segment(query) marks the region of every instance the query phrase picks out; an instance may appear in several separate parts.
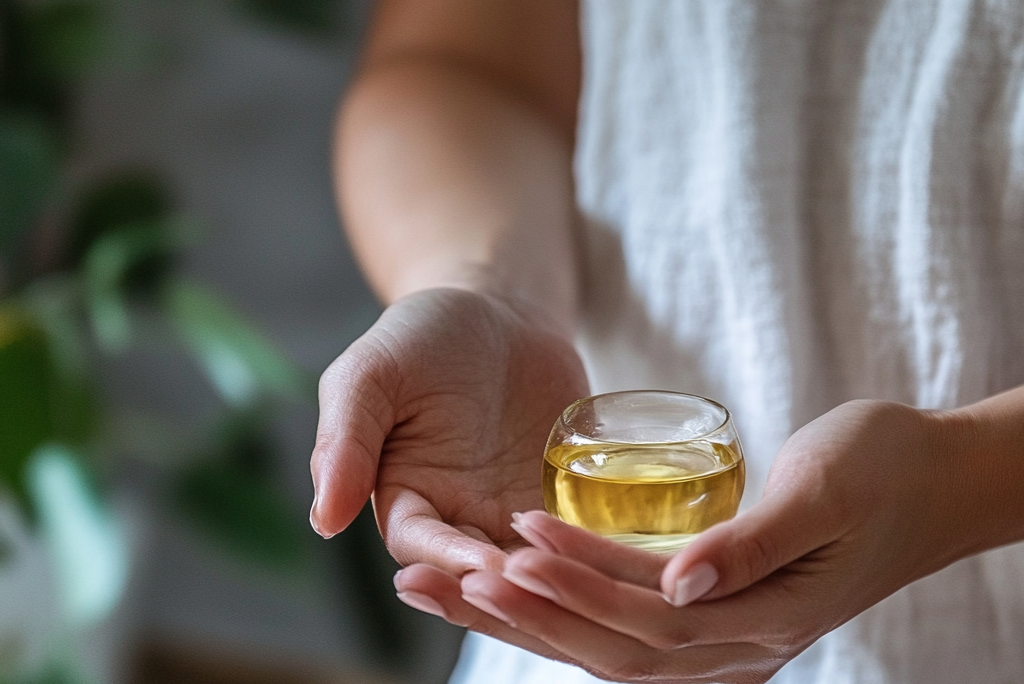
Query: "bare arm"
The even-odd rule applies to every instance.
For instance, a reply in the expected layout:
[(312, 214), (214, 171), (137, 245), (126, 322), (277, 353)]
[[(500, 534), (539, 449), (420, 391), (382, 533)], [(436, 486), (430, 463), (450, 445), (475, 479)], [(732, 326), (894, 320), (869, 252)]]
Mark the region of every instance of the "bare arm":
[(325, 371), (320, 384), (320, 421), (310, 466), (316, 491), (310, 522), (324, 537), (344, 530), (372, 494), (378, 524), (389, 550), (401, 563), (425, 562), (458, 575), (470, 568), (501, 567), (507, 550), (524, 543), (509, 527), (513, 512), (541, 506), (540, 461), (548, 431), (562, 408), (589, 391), (583, 367), (570, 341), (576, 305), (571, 157), (579, 83), (579, 50), (575, 2), (560, 0), (386, 0), (380, 5), (359, 76), (342, 110), (337, 141), (338, 189), (347, 227), (358, 258), (373, 287), (388, 306), (381, 318)]
[(430, 287), (449, 286), (511, 295), (543, 310), (550, 318), (571, 324), (575, 311), (576, 273), (572, 231), (574, 215), (571, 156), (579, 82), (579, 44), (575, 2), (563, 0), (389, 0), (382, 3), (371, 32), (363, 65), (342, 111), (336, 146), (338, 190), (348, 232), (362, 267), (379, 296), (388, 304), (407, 294)]

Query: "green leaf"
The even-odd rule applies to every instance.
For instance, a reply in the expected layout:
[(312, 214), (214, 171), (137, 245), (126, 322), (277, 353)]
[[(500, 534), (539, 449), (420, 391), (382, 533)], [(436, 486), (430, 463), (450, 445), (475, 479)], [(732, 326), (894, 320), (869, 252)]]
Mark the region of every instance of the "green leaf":
[(27, 491), (25, 467), (33, 451), (52, 436), (54, 429), (52, 395), (54, 372), (45, 335), (33, 322), (13, 307), (0, 308), (0, 483), (8, 488), (30, 518), (34, 517)]
[(242, 559), (280, 568), (295, 567), (304, 557), (301, 541), (306, 530), (293, 518), (293, 511), (277, 490), (267, 481), (229, 463), (204, 462), (179, 475), (174, 487), (173, 499), (177, 509), (212, 541)]
[(42, 212), (48, 199), (55, 188), (58, 180), (57, 146), (54, 134), (39, 121), (24, 116), (0, 115), (0, 255), (7, 254), (16, 242), (25, 238)]
[(266, 479), (272, 476), (274, 437), (269, 427), (271, 420), (270, 412), (266, 406), (257, 406), (241, 411), (231, 411), (221, 422), (216, 431), (214, 451), (203, 460), (212, 460), (225, 464), (231, 468), (252, 477), (259, 479)]
[(178, 472), (172, 491), (172, 500), (177, 510), (211, 541), (240, 559), (278, 568), (294, 568), (306, 558), (301, 540), (308, 535), (308, 529), (278, 488), (272, 467), (273, 436), (269, 426), (268, 413), (262, 406), (241, 412), (230, 412), (217, 428), (211, 446), (197, 455), (190, 466)]
[(38, 3), (14, 2), (0, 2), (0, 45), (2, 49), (2, 61), (0, 71), (0, 96), (5, 108), (43, 117), (47, 123), (55, 125), (61, 134), (65, 131), (68, 121), (70, 93), (50, 76), (39, 63), (39, 52), (34, 44), (31, 17)]
[(167, 307), (172, 319), (189, 347), (198, 358), (212, 383), (226, 401), (236, 407), (251, 406), (264, 395), (292, 398), (312, 397), (315, 385), (310, 377), (295, 366), (249, 324), (211, 293), (194, 285), (177, 282), (167, 290)]
[(336, 31), (342, 26), (339, 10), (339, 3), (335, 0), (234, 0), (240, 8), (260, 20), (292, 30), (308, 34), (323, 35)]
[(78, 628), (91, 626), (106, 617), (119, 601), (125, 588), (128, 572), (128, 552), (123, 532), (109, 513), (96, 493), (86, 469), (84, 455), (65, 445), (45, 444), (31, 455), (27, 470), (29, 489), (39, 520), (44, 540), (53, 559), (62, 594), (65, 613), (70, 623)]
[[(143, 223), (126, 225), (97, 239), (87, 251), (84, 267), (88, 308), (97, 340), (101, 348), (111, 352), (121, 351), (129, 344), (131, 333), (128, 299), (131, 294), (146, 294), (157, 291), (168, 274), (173, 255), (184, 243), (187, 232), (181, 225), (166, 219), (161, 219)], [(149, 281), (146, 288), (133, 290), (133, 285), (138, 285), (139, 269), (151, 269), (145, 273)]]
[(17, 305), (44, 330), (51, 344), (51, 352), (62, 374), (85, 376), (89, 371), (89, 362), (86, 339), (82, 329), (83, 321), (81, 317), (82, 290), (79, 279), (65, 274), (58, 274), (37, 279), (17, 295)]
[(52, 0), (32, 6), (28, 19), (29, 38), (37, 66), (42, 72), (59, 81), (67, 81), (80, 77), (96, 63), (98, 57), (102, 54), (104, 41), (102, 18), (99, 3), (83, 0)]
[(53, 353), (54, 345), (47, 334), (47, 329), (21, 308), (8, 305), (0, 309), (0, 486), (11, 490), (28, 519), (35, 520), (37, 509), (28, 494), (27, 468), (32, 453), (45, 443), (56, 440), (79, 446), (86, 444), (94, 432), (97, 410), (94, 391), (87, 378), (75, 369), (69, 370), (56, 361)]
[(94, 435), (99, 409), (91, 374), (91, 360), (80, 313), (81, 293), (77, 279), (65, 276), (50, 276), (36, 281), (18, 295), (17, 302), (45, 334), (54, 368), (55, 382), (53, 389), (53, 439), (75, 445), (85, 445)]
[(85, 378), (75, 376), (65, 377), (58, 374), (53, 401), (54, 412), (53, 419), (53, 439), (75, 446), (86, 447), (95, 434), (100, 409), (94, 386)]
[(173, 209), (173, 201), (161, 178), (154, 172), (142, 169), (123, 171), (109, 177), (89, 189), (83, 196), (73, 219), (68, 258), (69, 264), (73, 266), (81, 262), (93, 243), (106, 234), (130, 225), (149, 224), (169, 218)]
[(41, 671), (27, 676), (17, 678), (9, 681), (0, 679), (0, 684), (90, 684), (87, 679), (82, 676), (71, 667), (67, 665), (54, 664), (45, 668)]

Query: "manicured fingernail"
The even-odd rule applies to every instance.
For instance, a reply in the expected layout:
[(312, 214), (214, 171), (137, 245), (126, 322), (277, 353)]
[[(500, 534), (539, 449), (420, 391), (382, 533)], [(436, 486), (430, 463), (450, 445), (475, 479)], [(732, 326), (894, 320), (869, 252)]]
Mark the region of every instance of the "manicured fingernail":
[(399, 582), (400, 578), (404, 571), (404, 568), (396, 572), (393, 578), (393, 583), (396, 589), (400, 591)]
[(436, 601), (430, 597), (420, 593), (411, 591), (397, 593), (397, 597), (406, 604), (416, 609), (426, 613), (445, 618), (446, 614), (444, 608)]
[(488, 598), (478, 595), (463, 593), (462, 598), (468, 603), (515, 628), (516, 623), (505, 613), (492, 603)]
[(560, 597), (554, 588), (542, 580), (532, 575), (513, 565), (512, 567), (506, 567), (502, 575), (509, 581), (525, 590), (554, 602), (558, 604)]
[(522, 513), (520, 512), (513, 512), (511, 515), (512, 519), (514, 523), (518, 523), (521, 519), (522, 517)]
[(316, 533), (325, 539), (330, 539), (337, 533), (328, 533), (323, 530), (320, 521), (320, 501), (319, 496), (315, 496), (310, 512), (309, 520), (312, 527)]
[(710, 563), (701, 562), (694, 565), (680, 578), (676, 582), (674, 595), (669, 602), (676, 607), (682, 607), (704, 596), (717, 584), (719, 577), (717, 570)]
[(557, 550), (554, 545), (536, 531), (517, 521), (512, 523), (510, 527), (524, 539), (536, 548), (553, 553)]

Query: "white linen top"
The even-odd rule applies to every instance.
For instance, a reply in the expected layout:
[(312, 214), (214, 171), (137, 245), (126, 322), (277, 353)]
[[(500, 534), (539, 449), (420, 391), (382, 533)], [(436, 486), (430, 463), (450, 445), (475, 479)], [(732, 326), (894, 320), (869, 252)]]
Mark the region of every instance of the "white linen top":
[[(585, 313), (580, 345), (595, 392), (632, 388), (666, 388), (713, 397), (732, 409), (748, 457), (747, 506), (758, 499), (772, 458), (785, 439), (803, 424), (848, 399), (877, 398), (936, 408), (961, 406), (1024, 382), (1024, 1), (1004, 0), (586, 0), (583, 5), (584, 80), (576, 155), (578, 201), (585, 220)], [(1024, 544), (972, 557), (907, 587), (817, 642), (771, 680), (778, 684), (1019, 684), (1024, 681)], [(452, 684), (577, 684), (597, 682), (586, 673), (475, 635), (468, 639)]]

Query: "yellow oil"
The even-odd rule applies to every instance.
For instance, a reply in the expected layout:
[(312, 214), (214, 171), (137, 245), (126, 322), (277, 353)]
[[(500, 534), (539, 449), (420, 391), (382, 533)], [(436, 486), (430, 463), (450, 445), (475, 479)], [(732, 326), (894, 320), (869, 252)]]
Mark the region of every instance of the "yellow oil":
[(658, 553), (671, 553), (683, 547), (703, 530), (736, 514), (743, 491), (745, 472), (738, 445), (696, 441), (681, 445), (562, 444), (547, 450), (543, 464), (543, 492), (547, 511), (559, 519), (629, 545)]

